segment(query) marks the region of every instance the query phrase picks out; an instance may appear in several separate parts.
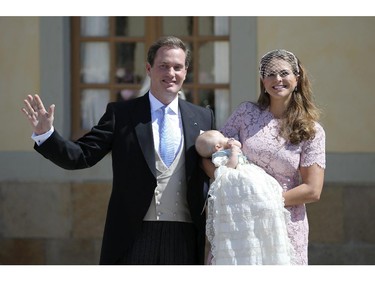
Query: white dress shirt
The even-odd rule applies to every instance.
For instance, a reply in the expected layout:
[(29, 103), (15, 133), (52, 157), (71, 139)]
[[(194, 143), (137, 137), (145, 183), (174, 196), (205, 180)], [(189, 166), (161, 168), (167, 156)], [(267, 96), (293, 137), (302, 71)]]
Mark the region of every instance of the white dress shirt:
[(54, 126), (52, 126), (50, 130), (45, 133), (40, 135), (36, 135), (34, 132), (31, 137), (37, 144), (39, 146), (44, 143), (44, 141), (48, 139), (52, 134), (54, 131)]
[[(177, 144), (178, 148), (176, 151), (176, 156), (181, 148), (182, 130), (182, 123), (178, 105), (178, 97), (176, 97), (171, 103), (167, 105), (168, 113), (168, 117), (172, 119), (173, 130), (170, 131), (173, 135), (174, 140)], [(150, 91), (149, 93), (149, 97), (151, 108), (152, 127), (155, 149), (159, 154), (159, 132), (161, 113), (160, 108), (165, 105), (155, 98)]]

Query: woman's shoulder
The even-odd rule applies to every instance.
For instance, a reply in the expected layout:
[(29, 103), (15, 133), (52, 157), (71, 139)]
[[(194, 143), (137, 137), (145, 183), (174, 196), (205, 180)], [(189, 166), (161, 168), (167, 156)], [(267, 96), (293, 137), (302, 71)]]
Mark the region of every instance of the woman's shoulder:
[(238, 107), (251, 108), (257, 109), (260, 110), (260, 109), (259, 105), (255, 102), (251, 101), (244, 101), (240, 103)]
[(246, 112), (249, 113), (251, 112), (258, 113), (262, 111), (258, 104), (254, 102), (250, 101), (243, 101), (245, 102), (241, 102), (237, 108), (236, 112), (242, 113)]
[(317, 135), (321, 135), (325, 136), (325, 131), (323, 125), (317, 121), (314, 121), (314, 125), (315, 129)]
[(313, 145), (314, 146), (317, 144), (319, 144), (319, 146), (325, 146), (326, 134), (322, 124), (317, 121), (314, 121), (314, 128), (315, 132), (313, 137), (310, 139), (304, 142), (305, 144), (309, 146)]

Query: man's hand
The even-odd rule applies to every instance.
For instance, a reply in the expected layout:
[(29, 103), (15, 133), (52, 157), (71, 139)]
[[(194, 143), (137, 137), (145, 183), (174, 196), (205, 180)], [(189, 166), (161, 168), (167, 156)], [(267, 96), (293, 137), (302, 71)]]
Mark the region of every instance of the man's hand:
[(28, 95), (24, 102), (25, 106), (21, 109), (29, 121), (33, 130), (36, 135), (40, 135), (45, 133), (49, 131), (53, 126), (54, 114), (55, 105), (52, 104), (47, 112), (39, 95)]

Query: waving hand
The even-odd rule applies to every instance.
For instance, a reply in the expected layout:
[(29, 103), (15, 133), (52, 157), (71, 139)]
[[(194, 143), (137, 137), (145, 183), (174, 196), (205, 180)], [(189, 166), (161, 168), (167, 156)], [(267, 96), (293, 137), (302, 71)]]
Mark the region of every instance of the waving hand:
[(45, 133), (51, 129), (53, 125), (55, 104), (50, 105), (48, 112), (45, 108), (41, 99), (38, 95), (28, 95), (24, 102), (25, 106), (21, 109), (29, 121), (33, 130), (36, 135), (40, 135)]

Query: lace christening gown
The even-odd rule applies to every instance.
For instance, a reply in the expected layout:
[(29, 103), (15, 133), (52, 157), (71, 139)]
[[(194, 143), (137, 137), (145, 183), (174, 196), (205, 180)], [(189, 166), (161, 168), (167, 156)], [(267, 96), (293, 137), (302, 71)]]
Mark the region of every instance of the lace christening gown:
[(212, 161), (217, 168), (215, 172), (215, 181), (210, 185), (207, 209), (207, 216), (206, 233), (211, 246), (211, 257), (210, 264), (223, 265), (259, 265), (294, 264), (293, 248), (287, 233), (287, 224), (290, 219), (290, 214), (284, 207), (284, 201), (282, 195), (282, 189), (276, 180), (259, 167), (254, 164), (248, 162), (245, 156), (239, 157), (239, 163), (236, 169), (225, 167), (231, 150), (224, 150), (213, 154)]

